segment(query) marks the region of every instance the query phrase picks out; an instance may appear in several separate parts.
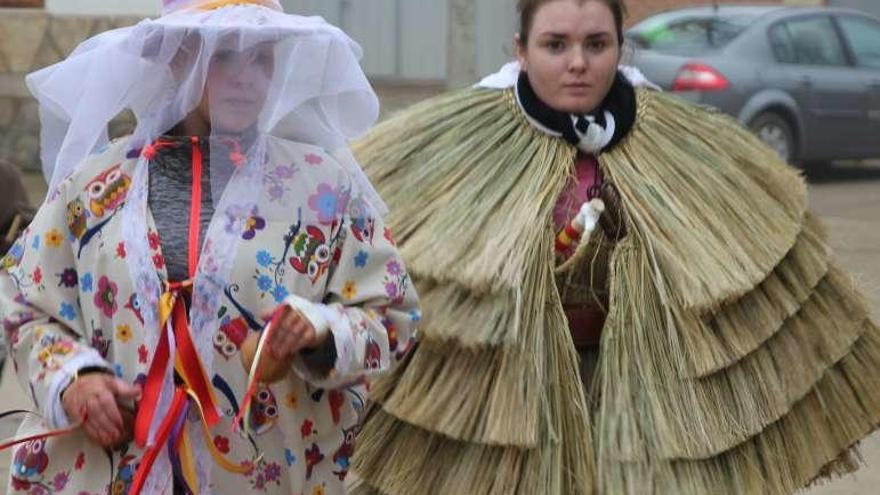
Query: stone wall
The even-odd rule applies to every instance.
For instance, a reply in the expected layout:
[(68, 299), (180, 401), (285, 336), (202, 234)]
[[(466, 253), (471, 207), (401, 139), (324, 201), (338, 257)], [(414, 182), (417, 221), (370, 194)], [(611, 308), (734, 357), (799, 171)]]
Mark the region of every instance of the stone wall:
[(59, 61), (68, 56), (80, 42), (100, 32), (136, 23), (140, 18), (121, 17), (53, 16), (40, 9), (24, 9), (0, 8), (0, 159), (6, 159), (27, 169), (36, 169), (40, 168), (39, 153), (39, 121), (36, 103), (26, 88), (24, 80), (26, 74)]

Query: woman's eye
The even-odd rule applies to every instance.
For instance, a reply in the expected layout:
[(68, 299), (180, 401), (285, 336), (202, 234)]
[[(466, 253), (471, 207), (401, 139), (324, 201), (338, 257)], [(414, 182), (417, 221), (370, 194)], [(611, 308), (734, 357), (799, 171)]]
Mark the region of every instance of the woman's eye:
[(604, 40), (597, 40), (595, 41), (591, 41), (587, 43), (587, 49), (594, 51), (602, 51), (607, 48), (607, 42)]
[(563, 42), (558, 40), (553, 40), (555, 41), (551, 41), (547, 42), (545, 46), (551, 51), (554, 52), (558, 52), (562, 51), (565, 47), (564, 43)]

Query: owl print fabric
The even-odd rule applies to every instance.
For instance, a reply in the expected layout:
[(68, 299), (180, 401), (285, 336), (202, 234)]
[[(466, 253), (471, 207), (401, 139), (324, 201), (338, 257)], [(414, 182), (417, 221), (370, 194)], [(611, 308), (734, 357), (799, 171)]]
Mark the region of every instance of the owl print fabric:
[[(246, 221), (228, 223), (241, 238), (228, 285), (218, 288), (220, 325), (210, 337), (215, 354), (208, 374), (223, 415), (223, 421), (205, 437), (195, 413), (183, 424), (198, 442), (209, 442), (228, 459), (249, 468), (244, 474), (233, 474), (214, 464), (210, 470), (210, 493), (342, 494), (369, 379), (402, 359), (415, 340), (413, 328), (419, 319), (417, 298), (392, 236), (381, 219), (353, 189), (351, 179), (335, 159), (318, 147), (287, 142), (271, 147), (259, 201), (246, 214)], [(155, 351), (143, 329), (146, 308), (140, 302), (125, 261), (130, 249), (122, 239), (122, 214), (139, 153), (122, 140), (112, 144), (66, 181), (50, 196), (27, 231), (3, 260), (0, 293), (4, 327), (20, 382), (44, 417), (40, 425), (33, 420), (22, 429), (53, 428), (67, 424), (57, 396), (78, 368), (100, 366), (131, 383), (143, 383)], [(261, 310), (279, 305), (290, 293), (326, 305), (338, 316), (332, 334), (338, 355), (330, 374), (315, 372), (302, 360), (296, 360), (284, 381), (260, 385), (253, 399), (247, 437), (233, 431), (232, 419), (238, 413), (248, 380), (239, 353), (243, 340), (266, 325), (259, 317)], [(143, 453), (132, 444), (108, 453), (91, 443), (80, 433), (18, 445), (13, 455), (8, 494), (126, 494)], [(149, 213), (147, 243), (157, 275), (167, 281), (162, 242), (153, 221), (157, 215), (180, 215), (175, 211)], [(242, 213), (216, 211), (214, 222)]]

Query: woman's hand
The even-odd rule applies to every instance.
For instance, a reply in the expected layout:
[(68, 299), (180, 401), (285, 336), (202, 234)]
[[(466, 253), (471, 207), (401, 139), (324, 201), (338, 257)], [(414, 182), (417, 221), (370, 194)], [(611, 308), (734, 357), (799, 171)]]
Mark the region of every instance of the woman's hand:
[(121, 402), (138, 400), (142, 390), (108, 373), (95, 372), (79, 376), (62, 394), (62, 406), (72, 422), (79, 422), (85, 420), (83, 427), (88, 437), (106, 449), (131, 441), (133, 436), (134, 424), (134, 413), (124, 406), (120, 406)]
[[(323, 340), (307, 317), (297, 310), (285, 304), (280, 307), (281, 314), (278, 319), (277, 326), (273, 331), (264, 345), (270, 352), (271, 357), (280, 361), (286, 361), (301, 350), (319, 347)], [(268, 320), (272, 318), (275, 310), (262, 312), (263, 319)]]

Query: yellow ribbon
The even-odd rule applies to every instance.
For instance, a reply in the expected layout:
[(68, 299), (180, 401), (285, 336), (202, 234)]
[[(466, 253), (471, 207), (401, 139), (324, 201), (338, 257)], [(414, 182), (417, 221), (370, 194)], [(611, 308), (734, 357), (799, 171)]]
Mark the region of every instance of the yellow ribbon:
[(277, 4), (264, 0), (214, 0), (200, 5), (196, 8), (203, 10), (214, 10), (228, 6), (241, 5), (258, 5), (273, 9), (274, 10), (278, 10)]
[(176, 298), (176, 294), (172, 292), (167, 291), (162, 294), (159, 303), (159, 328), (164, 331), (164, 329), (171, 315)]
[(194, 457), (192, 450), (192, 446), (189, 437), (188, 428), (184, 427), (182, 433), (181, 445), (178, 452), (181, 465), (182, 473), (187, 484), (194, 493), (200, 493), (199, 486), (198, 477), (196, 473)]
[[(200, 422), (203, 431), (204, 441), (216, 464), (228, 472), (239, 474), (245, 474), (251, 471), (253, 468), (251, 464), (236, 464), (228, 459), (219, 451), (214, 443), (211, 433), (204, 420)], [(204, 418), (204, 414), (202, 406), (196, 394), (192, 390), (187, 390), (187, 394), (191, 397), (196, 406), (199, 410), (200, 415)]]

